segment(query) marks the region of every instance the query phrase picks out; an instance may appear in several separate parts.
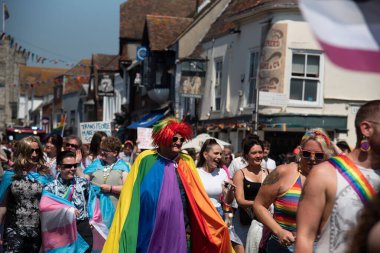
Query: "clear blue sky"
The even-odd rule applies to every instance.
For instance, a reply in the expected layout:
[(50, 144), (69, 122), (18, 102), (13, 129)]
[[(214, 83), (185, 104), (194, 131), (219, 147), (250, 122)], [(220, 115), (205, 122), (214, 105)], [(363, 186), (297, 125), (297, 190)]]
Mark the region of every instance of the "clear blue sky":
[[(6, 22), (5, 32), (14, 37), (16, 42), (28, 50), (34, 53), (49, 59), (56, 59), (63, 60), (70, 63), (78, 63), (81, 59), (90, 58), (92, 53), (118, 54), (119, 22), (119, 18), (120, 4), (127, 0), (6, 0), (5, 2), (8, 7), (10, 17)], [(57, 64), (49, 63), (47, 59), (44, 65), (48, 67), (64, 67), (69, 68), (64, 64)], [(40, 65), (35, 62), (28, 61), (28, 65)]]

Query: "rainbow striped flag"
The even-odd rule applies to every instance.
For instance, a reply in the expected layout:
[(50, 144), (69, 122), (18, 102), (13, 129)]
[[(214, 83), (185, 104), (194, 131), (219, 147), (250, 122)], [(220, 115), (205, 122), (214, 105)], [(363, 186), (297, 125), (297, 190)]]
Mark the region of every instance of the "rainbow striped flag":
[(363, 204), (367, 204), (376, 194), (376, 192), (372, 186), (361, 172), (360, 170), (351, 159), (344, 155), (333, 157), (328, 160), (339, 172), (348, 182), (358, 195), (360, 198)]
[(75, 208), (71, 202), (65, 199), (46, 191), (43, 191), (40, 203), (41, 226), (42, 240), (42, 248), (44, 253), (81, 253), (87, 251), (88, 245), (81, 236), (77, 232)]
[[(147, 150), (139, 155), (133, 165), (126, 182), (123, 187), (110, 231), (102, 252), (106, 253), (125, 252), (129, 253), (140, 252), (165, 252), (187, 253), (187, 247), (182, 200), (179, 183), (182, 183), (187, 199), (187, 210), (190, 218), (191, 234), (191, 252), (209, 252), (228, 253), (233, 252), (227, 227), (214, 207), (205, 191), (192, 159), (187, 155), (181, 154), (176, 163), (159, 156), (155, 150)], [(177, 172), (180, 179), (177, 181)]]

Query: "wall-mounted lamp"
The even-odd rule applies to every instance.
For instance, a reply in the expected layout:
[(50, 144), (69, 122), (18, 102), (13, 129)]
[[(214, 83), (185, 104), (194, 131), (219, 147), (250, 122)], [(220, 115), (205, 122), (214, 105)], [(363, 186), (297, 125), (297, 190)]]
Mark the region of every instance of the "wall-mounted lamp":
[(229, 31), (230, 34), (240, 34), (241, 32), (242, 31), (238, 28), (231, 28)]

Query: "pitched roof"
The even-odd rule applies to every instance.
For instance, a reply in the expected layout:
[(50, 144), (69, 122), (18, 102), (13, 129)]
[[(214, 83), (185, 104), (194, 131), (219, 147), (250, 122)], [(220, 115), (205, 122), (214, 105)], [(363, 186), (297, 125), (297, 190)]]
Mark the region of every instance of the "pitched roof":
[(233, 29), (236, 28), (236, 24), (228, 18), (234, 16), (239, 15), (256, 9), (268, 7), (266, 8), (274, 8), (281, 5), (285, 4), (289, 4), (297, 6), (298, 0), (232, 0), (221, 16), (217, 19), (208, 32), (204, 38), (202, 42), (206, 42), (211, 40), (222, 36), (228, 33)]
[(148, 0), (130, 0), (120, 5), (120, 38), (126, 38), (130, 39), (141, 40), (143, 35), (145, 17), (149, 14), (152, 15), (158, 15), (180, 17), (192, 17), (196, 13), (197, 3), (198, 0)]
[(91, 60), (89, 59), (85, 59), (80, 61), (77, 65), (65, 72), (64, 74), (66, 78), (65, 86), (63, 94), (68, 94), (74, 92), (79, 91), (81, 87), (83, 84), (87, 84), (89, 83), (91, 67)]
[(194, 20), (190, 18), (173, 17), (167, 16), (151, 15), (147, 15), (146, 20), (146, 24), (150, 50), (155, 51), (160, 51), (166, 49), (186, 28)]
[(117, 71), (119, 68), (119, 55), (98, 54), (92, 54), (92, 64), (95, 69), (102, 71)]
[(35, 67), (27, 66), (20, 66), (19, 73), (20, 95), (24, 95), (29, 88), (30, 87), (25, 85), (29, 85), (33, 84), (34, 92), (34, 96), (38, 97), (42, 97), (49, 94), (53, 93), (55, 81), (54, 83), (55, 77), (56, 77), (65, 73), (68, 69), (58, 68)]

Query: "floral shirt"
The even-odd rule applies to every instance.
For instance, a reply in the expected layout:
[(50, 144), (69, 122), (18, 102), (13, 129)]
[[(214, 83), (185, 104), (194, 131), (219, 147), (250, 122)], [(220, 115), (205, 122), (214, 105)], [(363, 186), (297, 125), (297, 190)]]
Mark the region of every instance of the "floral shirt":
[(12, 226), (17, 226), (18, 228), (29, 227), (38, 228), (40, 223), (39, 202), (41, 197), (43, 186), (37, 181), (24, 178), (12, 181), (10, 188), (8, 199), (7, 212), (5, 222), (5, 227)]
[[(80, 214), (77, 218), (77, 220), (83, 220), (88, 218), (87, 206), (90, 188), (90, 183), (87, 179), (75, 176), (73, 180), (69, 181), (63, 180), (58, 173), (57, 179), (46, 185), (44, 189), (45, 190), (54, 194), (60, 197), (65, 198), (73, 204), (75, 208), (79, 210)], [(73, 190), (72, 195), (68, 194), (72, 188)], [(67, 195), (72, 197), (64, 197)]]

